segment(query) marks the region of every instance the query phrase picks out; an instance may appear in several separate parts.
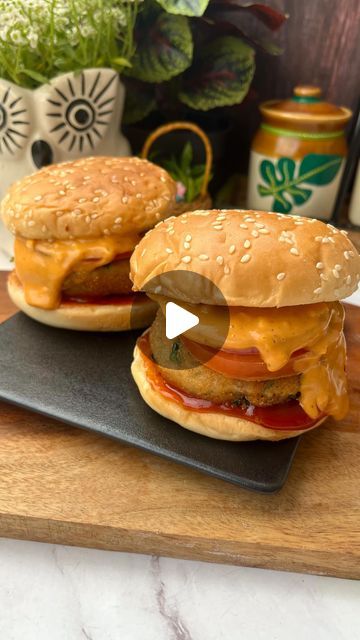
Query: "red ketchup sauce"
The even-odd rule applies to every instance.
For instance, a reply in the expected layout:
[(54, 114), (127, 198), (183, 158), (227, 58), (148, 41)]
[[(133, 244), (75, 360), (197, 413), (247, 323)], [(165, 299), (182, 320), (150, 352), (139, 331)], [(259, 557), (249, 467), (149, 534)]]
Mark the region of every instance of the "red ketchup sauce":
[(229, 403), (217, 404), (210, 401), (192, 396), (165, 381), (161, 375), (156, 364), (151, 360), (151, 350), (149, 340), (149, 332), (138, 339), (137, 344), (145, 361), (147, 377), (154, 388), (164, 396), (188, 409), (204, 412), (213, 412), (245, 419), (264, 427), (276, 430), (306, 430), (317, 424), (321, 416), (315, 420), (308, 416), (302, 408), (297, 400), (290, 400), (281, 404), (264, 407), (256, 407), (250, 404), (248, 408), (235, 407)]

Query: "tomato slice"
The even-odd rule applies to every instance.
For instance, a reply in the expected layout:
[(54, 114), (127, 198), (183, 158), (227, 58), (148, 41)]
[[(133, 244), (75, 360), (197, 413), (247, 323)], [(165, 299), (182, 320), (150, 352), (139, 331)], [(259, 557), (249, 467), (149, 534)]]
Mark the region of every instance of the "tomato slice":
[(245, 407), (227, 403), (217, 404), (207, 400), (191, 396), (182, 390), (168, 383), (161, 375), (157, 366), (151, 359), (151, 352), (148, 332), (138, 339), (137, 344), (144, 358), (148, 378), (152, 386), (160, 393), (169, 399), (191, 410), (202, 412), (213, 412), (242, 418), (267, 428), (278, 430), (307, 430), (317, 424), (326, 414), (319, 415), (315, 420), (307, 415), (297, 400), (290, 400), (284, 403), (265, 407), (256, 407), (252, 405)]
[(147, 297), (146, 294), (136, 292), (125, 295), (112, 295), (100, 297), (90, 296), (79, 296), (77, 297), (63, 296), (61, 304), (69, 306), (72, 305), (109, 305), (130, 305), (146, 301)]
[(268, 370), (258, 351), (254, 349), (248, 349), (236, 352), (235, 351), (217, 350), (211, 347), (197, 343), (182, 336), (182, 340), (192, 355), (211, 369), (227, 377), (236, 379), (261, 381), (262, 380), (275, 379), (295, 375), (294, 368), (294, 361), (306, 351), (303, 349), (299, 350), (292, 355), (288, 363), (282, 368), (274, 372)]

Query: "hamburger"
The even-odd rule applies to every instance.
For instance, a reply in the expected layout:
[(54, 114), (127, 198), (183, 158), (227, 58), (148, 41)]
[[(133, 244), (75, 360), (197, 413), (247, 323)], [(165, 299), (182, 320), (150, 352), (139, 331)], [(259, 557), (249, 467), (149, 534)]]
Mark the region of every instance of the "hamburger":
[(176, 184), (165, 170), (145, 160), (134, 158), (91, 157), (49, 166), (15, 183), (10, 189), (1, 204), (1, 212), (5, 224), (15, 236), (14, 257), (14, 268), (8, 279), (8, 292), (15, 305), (32, 318), (48, 325), (76, 330), (116, 331), (129, 329), (131, 320), (132, 328), (148, 326), (154, 317), (157, 305), (143, 294), (133, 294), (129, 277), (129, 260), (131, 253), (143, 234), (157, 222), (169, 215), (175, 203)]
[[(150, 329), (137, 341), (132, 366), (132, 375), (145, 402), (157, 412), (186, 428), (210, 437), (228, 440), (278, 440), (299, 435), (319, 425), (330, 415), (339, 420), (349, 411), (345, 369), (346, 349), (343, 330), (344, 310), (339, 300), (356, 291), (360, 277), (360, 257), (345, 232), (314, 219), (256, 211), (193, 211), (161, 222), (140, 241), (131, 258), (131, 277), (136, 291), (146, 290), (161, 305)], [(171, 300), (196, 315), (200, 320), (199, 324), (173, 340), (167, 340), (165, 330), (165, 306)], [(189, 271), (206, 277), (215, 287), (204, 287), (194, 278), (194, 286), (188, 287), (187, 278), (164, 276)], [(219, 322), (227, 309), (230, 318), (226, 340), (219, 344)], [(163, 287), (156, 286), (157, 277), (163, 277)], [(215, 292), (222, 292), (227, 308)]]

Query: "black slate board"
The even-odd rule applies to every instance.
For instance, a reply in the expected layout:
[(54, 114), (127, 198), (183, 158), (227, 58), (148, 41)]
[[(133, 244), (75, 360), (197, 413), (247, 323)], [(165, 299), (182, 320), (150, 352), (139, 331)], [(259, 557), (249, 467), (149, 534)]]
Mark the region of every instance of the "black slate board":
[(298, 438), (272, 443), (268, 442), (234, 443), (210, 439), (190, 432), (155, 413), (144, 403), (131, 377), (130, 365), (137, 332), (110, 334), (73, 332), (51, 328), (40, 324), (19, 313), (0, 326), (0, 399), (4, 400), (79, 427), (94, 431), (194, 468), (245, 488), (263, 492), (273, 492), (279, 490), (285, 482), (298, 442)]

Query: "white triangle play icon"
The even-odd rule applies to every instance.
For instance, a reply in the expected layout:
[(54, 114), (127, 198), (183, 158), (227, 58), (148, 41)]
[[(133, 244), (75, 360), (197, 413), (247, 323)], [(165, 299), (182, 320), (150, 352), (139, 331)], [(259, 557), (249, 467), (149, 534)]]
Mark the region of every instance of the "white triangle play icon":
[(199, 324), (199, 318), (194, 314), (190, 312), (178, 305), (172, 302), (168, 302), (166, 305), (166, 337), (169, 339), (173, 339), (183, 333)]

